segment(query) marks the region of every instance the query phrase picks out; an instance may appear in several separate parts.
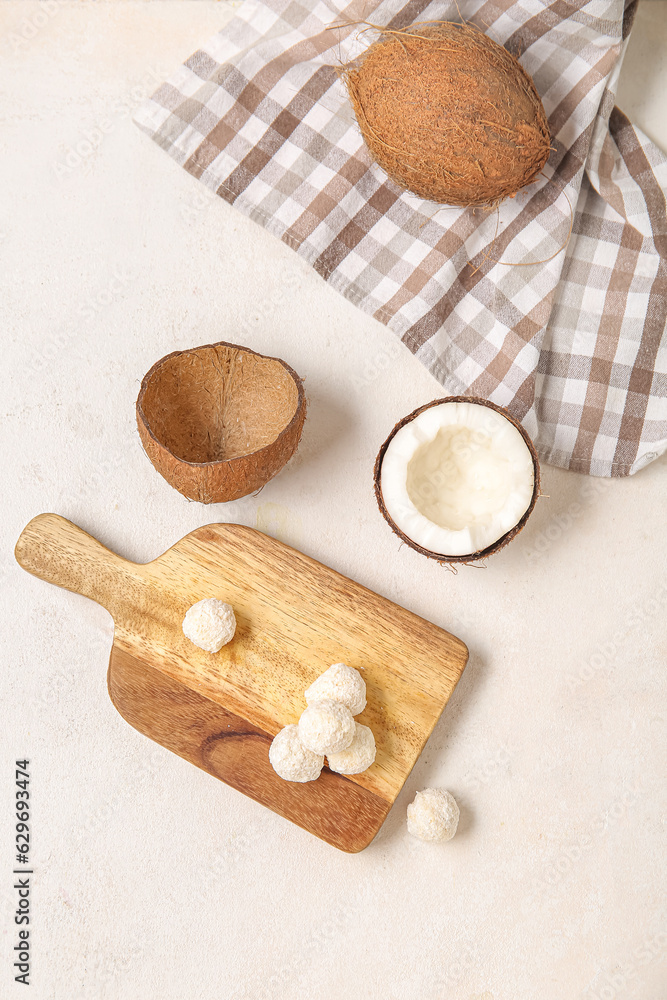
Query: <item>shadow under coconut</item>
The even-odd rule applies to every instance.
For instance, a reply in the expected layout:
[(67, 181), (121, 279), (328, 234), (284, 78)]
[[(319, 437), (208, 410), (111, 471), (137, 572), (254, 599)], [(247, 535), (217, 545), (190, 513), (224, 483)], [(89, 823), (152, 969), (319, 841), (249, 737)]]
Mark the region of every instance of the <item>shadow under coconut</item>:
[(457, 730), (465, 721), (472, 708), (475, 693), (483, 682), (486, 664), (480, 653), (471, 648), (468, 663), (435, 728), (381, 828), (371, 846), (383, 844), (401, 833), (407, 833), (407, 807), (414, 799), (416, 793), (430, 787), (443, 787), (452, 793), (460, 809), (460, 818), (456, 836), (468, 834), (475, 826), (474, 811), (463, 788), (463, 775), (453, 772), (443, 781), (441, 777), (436, 777), (446, 756), (446, 746), (455, 736)]
[(354, 421), (351, 412), (340, 404), (340, 397), (318, 385), (306, 382), (307, 414), (300, 442), (296, 452), (281, 474), (281, 476), (298, 474), (303, 466), (307, 466), (308, 476), (323, 463), (327, 463), (327, 474), (331, 474), (331, 452), (337, 449), (344, 453), (354, 432)]
[(508, 547), (511, 556), (524, 564), (545, 564), (563, 549), (579, 542), (595, 524), (598, 517), (598, 504), (620, 480), (585, 476), (571, 471), (544, 466), (541, 487), (541, 494), (530, 518), (518, 540), (518, 544)]

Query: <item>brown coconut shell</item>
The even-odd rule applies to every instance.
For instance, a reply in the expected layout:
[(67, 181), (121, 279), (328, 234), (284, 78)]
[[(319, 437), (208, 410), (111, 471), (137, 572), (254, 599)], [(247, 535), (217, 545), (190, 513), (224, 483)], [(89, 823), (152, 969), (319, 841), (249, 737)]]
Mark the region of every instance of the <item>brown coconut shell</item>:
[[(486, 558), (504, 547), (522, 530), (534, 508), (537, 499), (540, 494), (540, 473), (538, 457), (533, 443), (522, 425), (504, 408), (482, 398), (470, 396), (451, 396), (434, 400), (417, 408), (397, 423), (379, 450), (374, 467), (374, 485), (376, 500), (381, 513), (393, 531), (404, 542), (416, 551), (442, 564), (464, 563), (473, 563)], [(504, 416), (521, 434), (531, 454), (534, 470), (534, 486), (530, 504), (520, 520), (515, 526), (490, 546), (471, 554), (449, 556), (436, 553), (417, 544), (398, 527), (389, 514), (385, 505), (381, 488), (381, 470), (383, 458), (390, 442), (399, 430), (425, 410), (434, 406), (451, 402), (463, 402), (480, 404), (490, 408)]]
[(177, 490), (190, 499), (205, 503), (228, 502), (252, 493), (264, 486), (287, 462), (298, 446), (306, 414), (306, 402), (302, 380), (286, 362), (231, 343), (221, 342), (169, 354), (154, 365), (143, 379), (136, 405), (137, 424), (143, 447), (156, 470)]
[(356, 60), (344, 68), (343, 76), (362, 135), (374, 159), (397, 184), (424, 199), (455, 206), (493, 205), (535, 180), (550, 155), (550, 133), (544, 108), (530, 76), (512, 54), (471, 24), (442, 23), (415, 25), (399, 31), (387, 31)]

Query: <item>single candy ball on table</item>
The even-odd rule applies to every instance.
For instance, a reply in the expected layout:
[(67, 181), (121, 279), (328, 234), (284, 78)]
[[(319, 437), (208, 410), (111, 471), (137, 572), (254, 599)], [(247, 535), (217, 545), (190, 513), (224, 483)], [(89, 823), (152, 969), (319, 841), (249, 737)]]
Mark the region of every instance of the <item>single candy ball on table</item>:
[(344, 750), (351, 744), (355, 734), (355, 722), (350, 710), (339, 702), (329, 699), (313, 702), (303, 713), (298, 723), (299, 737), (303, 746), (315, 753), (328, 754)]
[(329, 699), (340, 702), (348, 707), (353, 716), (360, 714), (366, 706), (366, 685), (358, 670), (350, 667), (343, 663), (337, 663), (329, 667), (305, 692), (305, 699), (308, 704), (325, 699)]
[(196, 645), (208, 652), (213, 653), (217, 652), (234, 637), (236, 629), (236, 619), (231, 605), (214, 598), (208, 598), (199, 601), (189, 608), (183, 621), (182, 628), (186, 637)]
[(425, 841), (436, 842), (447, 842), (455, 835), (459, 820), (460, 811), (455, 799), (448, 791), (439, 789), (426, 789), (417, 793), (414, 800), (407, 808), (407, 820), (408, 832), (413, 836)]
[(278, 775), (285, 780), (303, 783), (318, 779), (324, 763), (324, 756), (314, 753), (303, 746), (300, 741), (298, 731), (298, 726), (293, 724), (287, 726), (280, 731), (272, 741), (269, 751), (269, 759), (272, 766)]
[(374, 736), (370, 728), (355, 722), (355, 735), (349, 747), (337, 753), (327, 753), (327, 762), (330, 769), (340, 774), (357, 774), (367, 770), (375, 760), (376, 754), (376, 748)]

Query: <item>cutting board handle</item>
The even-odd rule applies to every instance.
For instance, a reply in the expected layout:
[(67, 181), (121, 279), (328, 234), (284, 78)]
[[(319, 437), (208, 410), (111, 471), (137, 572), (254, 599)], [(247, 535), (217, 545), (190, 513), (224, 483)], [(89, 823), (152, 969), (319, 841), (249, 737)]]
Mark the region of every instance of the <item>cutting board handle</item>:
[(30, 573), (48, 582), (95, 600), (113, 614), (112, 594), (118, 590), (118, 584), (131, 575), (132, 564), (107, 549), (98, 541), (67, 519), (52, 513), (45, 513), (34, 517), (22, 531), (15, 548), (15, 557), (20, 566)]

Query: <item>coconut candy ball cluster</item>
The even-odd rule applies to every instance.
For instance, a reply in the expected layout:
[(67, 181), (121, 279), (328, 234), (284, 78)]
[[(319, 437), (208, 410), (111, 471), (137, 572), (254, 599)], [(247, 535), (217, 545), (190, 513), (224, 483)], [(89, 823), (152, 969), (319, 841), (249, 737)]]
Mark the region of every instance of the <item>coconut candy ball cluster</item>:
[(285, 780), (303, 782), (314, 780), (319, 776), (326, 755), (330, 769), (343, 774), (356, 774), (366, 770), (375, 760), (376, 749), (373, 734), (369, 727), (356, 723), (353, 716), (360, 713), (366, 707), (366, 685), (358, 671), (342, 663), (331, 665), (305, 692), (307, 705), (297, 725), (286, 726), (274, 739), (269, 750), (269, 759), (276, 773)]
[(233, 638), (236, 630), (236, 620), (232, 606), (214, 598), (208, 598), (199, 601), (190, 607), (186, 614), (182, 624), (182, 630), (186, 637), (201, 649), (211, 653), (216, 653)]

